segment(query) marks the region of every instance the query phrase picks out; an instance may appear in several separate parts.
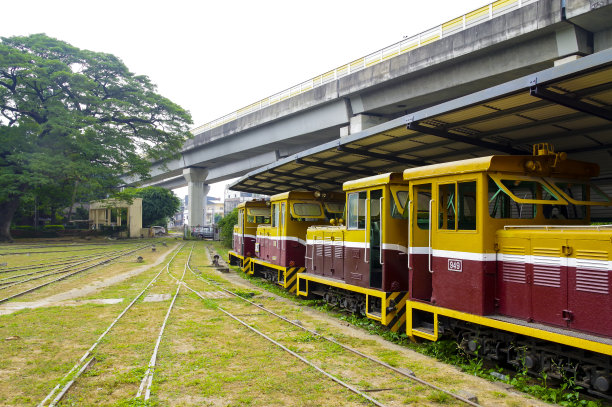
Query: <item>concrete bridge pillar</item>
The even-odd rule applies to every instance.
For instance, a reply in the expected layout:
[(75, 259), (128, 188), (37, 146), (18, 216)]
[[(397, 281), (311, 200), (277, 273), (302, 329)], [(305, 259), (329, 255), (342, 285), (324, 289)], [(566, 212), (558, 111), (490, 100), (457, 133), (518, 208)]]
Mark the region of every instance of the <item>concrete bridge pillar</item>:
[(205, 182), (208, 175), (208, 170), (201, 168), (183, 168), (183, 174), (188, 184), (188, 208), (189, 218), (188, 223), (190, 227), (205, 224), (206, 198), (210, 187)]

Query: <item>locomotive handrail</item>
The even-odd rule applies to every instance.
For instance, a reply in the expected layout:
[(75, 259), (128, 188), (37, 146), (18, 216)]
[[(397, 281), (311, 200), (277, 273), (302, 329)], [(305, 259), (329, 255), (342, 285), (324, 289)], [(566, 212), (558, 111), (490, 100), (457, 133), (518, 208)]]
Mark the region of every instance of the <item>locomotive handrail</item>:
[(551, 230), (574, 229), (586, 229), (591, 230), (612, 229), (612, 224), (607, 224), (605, 225), (505, 225), (503, 230), (516, 229), (540, 229)]
[(430, 200), (429, 203), (429, 229), (428, 231), (429, 239), (428, 258), (429, 272), (432, 273), (434, 272), (432, 268), (432, 204), (435, 200)]
[(410, 269), (410, 253), (409, 249), (410, 245), (411, 225), (411, 214), (412, 200), (408, 200), (407, 211), (408, 209), (407, 218), (407, 229), (408, 229), (406, 245), (407, 259), (407, 268)]
[(446, 37), (488, 21), (496, 17), (520, 8), (538, 0), (498, 0), (496, 1), (432, 28), (410, 37), (406, 37), (398, 42), (365, 56), (279, 92), (191, 130), (194, 135), (218, 127), (241, 117), (331, 82), (348, 75), (370, 67), (394, 57), (424, 46)]
[(383, 207), (383, 203), (384, 197), (380, 196), (382, 197), (379, 200), (379, 215), (380, 219), (379, 236), (379, 262), (382, 266), (384, 264), (383, 261), (383, 211), (382, 213)]
[(366, 198), (365, 203), (366, 207), (365, 208), (365, 220), (366, 224), (364, 228), (364, 263), (368, 263), (370, 262), (366, 260), (367, 256), (367, 250), (368, 244), (367, 240), (368, 234), (368, 223), (369, 215), (368, 217), (369, 212), (370, 198)]

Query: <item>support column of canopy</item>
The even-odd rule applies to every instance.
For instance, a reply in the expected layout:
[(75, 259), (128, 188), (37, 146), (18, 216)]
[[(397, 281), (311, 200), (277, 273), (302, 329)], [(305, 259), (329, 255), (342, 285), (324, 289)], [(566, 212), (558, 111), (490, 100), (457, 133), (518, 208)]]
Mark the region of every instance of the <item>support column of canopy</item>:
[(188, 184), (188, 212), (189, 216), (188, 221), (189, 226), (191, 227), (205, 224), (206, 196), (210, 188), (205, 182), (208, 172), (206, 169), (200, 168), (187, 168), (183, 170), (183, 174)]

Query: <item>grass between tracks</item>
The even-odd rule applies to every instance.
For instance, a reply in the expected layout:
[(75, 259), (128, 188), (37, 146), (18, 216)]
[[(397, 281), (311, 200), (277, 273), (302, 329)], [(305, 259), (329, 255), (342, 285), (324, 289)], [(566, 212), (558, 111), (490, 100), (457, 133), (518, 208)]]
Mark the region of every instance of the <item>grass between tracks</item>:
[[(447, 341), (414, 343), (403, 333), (392, 332), (375, 322), (367, 318), (346, 313), (317, 300), (306, 300), (290, 294), (278, 286), (258, 278), (253, 278), (243, 274), (239, 273), (243, 278), (260, 287), (295, 302), (305, 304), (350, 324), (364, 329), (391, 342), (408, 348), (459, 368), (464, 372), (494, 382), (498, 382), (547, 402), (569, 407), (611, 407), (612, 403), (586, 398), (580, 392), (581, 388), (575, 384), (570, 376), (557, 385), (549, 386), (546, 375), (539, 377), (529, 376), (526, 371), (520, 370), (514, 373), (506, 371), (507, 380), (500, 380), (490, 375), (494, 372), (502, 372), (500, 367), (486, 367), (480, 359), (467, 355), (459, 349), (454, 341)], [(457, 385), (459, 381), (453, 376), (438, 376), (437, 369), (429, 369), (423, 370), (418, 364), (409, 366), (420, 377), (436, 377), (438, 383), (450, 385)], [(376, 351), (376, 356), (392, 366), (398, 366), (398, 355), (388, 351), (383, 348)], [(513, 400), (502, 400), (507, 397), (507, 393), (492, 391), (491, 396), (498, 401), (493, 404), (515, 405)], [(228, 249), (218, 242), (212, 242), (215, 248), (226, 260)], [(438, 402), (444, 403), (448, 395), (441, 393)]]
[[(323, 377), (319, 373), (260, 338), (215, 309), (218, 304), (240, 308), (238, 300), (220, 297), (219, 288), (197, 279), (187, 270), (185, 282), (208, 298), (203, 300), (182, 288), (170, 317), (160, 346), (150, 402), (145, 403), (134, 398), (145, 372), (162, 322), (171, 301), (139, 302), (107, 336), (95, 351), (96, 360), (68, 393), (62, 405), (105, 405), (109, 406), (174, 405), (305, 405), (369, 405), (362, 399)], [(0, 316), (0, 405), (33, 405), (38, 403), (69, 370), (124, 308), (162, 268), (162, 264), (82, 295), (79, 300), (114, 298), (124, 298), (123, 303), (107, 305), (88, 304), (72, 307), (49, 307), (23, 310), (13, 314)], [(422, 379), (434, 379), (449, 390), (474, 389), (483, 405), (539, 405), (523, 396), (506, 392), (504, 388), (461, 374), (454, 369), (400, 347), (383, 343), (379, 338), (360, 333), (335, 318), (344, 314), (327, 309), (334, 318), (326, 318), (281, 289), (252, 280), (264, 288), (232, 284), (216, 271), (208, 268), (205, 244), (197, 241), (191, 264), (211, 278), (294, 320), (398, 367), (411, 369)], [(286, 324), (269, 319), (258, 324), (264, 331), (289, 337), (288, 347), (302, 352), (324, 367), (339, 369), (336, 373), (342, 379), (355, 380), (358, 388), (395, 387), (385, 396), (391, 405), (455, 405), (456, 401), (444, 393), (432, 391), (419, 385), (404, 387), (397, 382), (377, 383), (374, 369), (371, 381), (358, 378), (351, 365), (335, 365), (331, 360), (341, 354), (336, 345), (324, 344), (317, 337), (307, 333), (293, 333)], [(117, 263), (98, 273), (74, 278), (69, 284), (49, 288), (47, 296), (75, 289), (131, 271), (143, 264)], [(175, 294), (176, 283), (165, 271), (147, 294)], [(188, 250), (183, 250), (170, 271), (180, 280)], [(146, 252), (144, 265), (151, 266), (160, 252), (168, 252), (174, 241), (168, 241), (168, 248), (158, 245), (156, 253)], [(267, 293), (268, 289), (292, 301), (281, 299)], [(308, 348), (324, 349), (320, 354), (308, 353)], [(244, 314), (264, 312), (244, 307)], [(377, 398), (384, 393), (371, 393)], [(361, 361), (354, 368), (363, 368)]]

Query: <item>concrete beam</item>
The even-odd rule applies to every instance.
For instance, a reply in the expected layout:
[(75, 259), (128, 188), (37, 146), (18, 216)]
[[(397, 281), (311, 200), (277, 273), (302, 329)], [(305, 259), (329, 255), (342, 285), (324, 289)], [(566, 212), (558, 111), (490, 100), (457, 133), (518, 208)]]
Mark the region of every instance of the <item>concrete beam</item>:
[(198, 133), (185, 144), (181, 159), (168, 163), (166, 169), (156, 165), (152, 171), (152, 182), (157, 182), (166, 177), (180, 177), (183, 167), (208, 167), (216, 180), (225, 180), (269, 162), (272, 153), (308, 147), (303, 142), (321, 144), (338, 138), (341, 127), (347, 126), (354, 115), (385, 116), (389, 119), (485, 89), (553, 66), (556, 61), (568, 56), (583, 55), (602, 49), (612, 48), (612, 0), (570, 0), (560, 1), (540, 0), (518, 9), (349, 75), (239, 118), (220, 127)]

